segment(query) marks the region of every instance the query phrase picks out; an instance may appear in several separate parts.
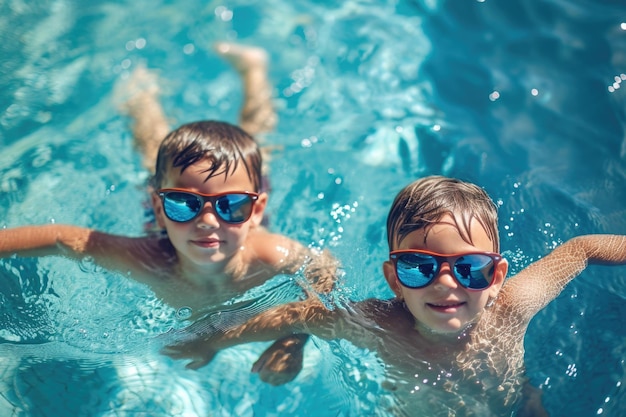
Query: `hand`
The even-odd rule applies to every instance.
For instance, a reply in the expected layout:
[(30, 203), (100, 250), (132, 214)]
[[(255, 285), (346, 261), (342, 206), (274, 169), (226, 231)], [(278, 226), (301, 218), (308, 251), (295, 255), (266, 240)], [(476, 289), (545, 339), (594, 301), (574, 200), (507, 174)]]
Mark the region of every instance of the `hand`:
[(305, 334), (297, 334), (280, 339), (273, 343), (260, 357), (254, 364), (252, 368), (252, 372), (259, 373), (260, 378), (265, 382), (275, 386), (284, 384), (291, 381), (295, 378), (302, 368), (304, 346), (309, 336)]
[(202, 339), (195, 339), (195, 340), (180, 342), (176, 344), (167, 345), (161, 349), (161, 353), (174, 359), (190, 359), (191, 361), (186, 366), (186, 368), (196, 370), (208, 364), (213, 358), (217, 352), (216, 350), (212, 349), (210, 343)]

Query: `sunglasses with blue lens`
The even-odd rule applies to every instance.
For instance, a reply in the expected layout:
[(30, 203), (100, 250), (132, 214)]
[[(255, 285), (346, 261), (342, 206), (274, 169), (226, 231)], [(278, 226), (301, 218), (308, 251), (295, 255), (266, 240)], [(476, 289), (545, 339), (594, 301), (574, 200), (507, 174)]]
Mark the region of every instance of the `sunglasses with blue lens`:
[(398, 280), (403, 286), (414, 289), (426, 287), (433, 282), (438, 275), (444, 262), (448, 264), (455, 280), (463, 287), (469, 290), (484, 290), (492, 284), (497, 264), (503, 259), (500, 254), (489, 252), (469, 252), (449, 255), (445, 255), (421, 250), (398, 250), (390, 252), (390, 258), (394, 266)]
[(226, 223), (231, 224), (238, 224), (246, 222), (251, 216), (253, 206), (260, 194), (242, 191), (213, 194), (205, 194), (196, 192), (192, 192), (184, 189), (169, 188), (157, 190), (157, 194), (161, 198), (165, 215), (172, 221), (181, 223), (191, 221), (200, 215), (206, 203), (210, 202), (217, 217)]

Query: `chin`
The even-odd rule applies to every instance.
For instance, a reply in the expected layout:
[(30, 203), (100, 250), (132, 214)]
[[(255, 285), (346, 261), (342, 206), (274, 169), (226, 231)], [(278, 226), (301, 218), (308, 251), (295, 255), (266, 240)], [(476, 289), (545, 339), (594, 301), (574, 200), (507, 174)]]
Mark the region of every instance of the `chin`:
[(213, 254), (201, 256), (195, 256), (190, 258), (195, 265), (200, 266), (209, 266), (224, 262), (228, 259), (224, 254), (218, 253)]
[(450, 336), (454, 336), (458, 335), (464, 331), (469, 325), (469, 323), (455, 321), (455, 322), (444, 325), (438, 326), (430, 330), (434, 333)]

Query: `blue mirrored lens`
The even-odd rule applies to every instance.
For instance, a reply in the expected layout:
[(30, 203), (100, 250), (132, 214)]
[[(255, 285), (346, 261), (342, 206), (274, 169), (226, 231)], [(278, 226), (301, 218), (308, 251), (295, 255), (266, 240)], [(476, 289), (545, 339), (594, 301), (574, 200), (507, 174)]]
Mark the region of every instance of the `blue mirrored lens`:
[(241, 223), (247, 220), (251, 214), (252, 200), (250, 196), (246, 194), (228, 194), (221, 197), (216, 200), (214, 208), (217, 214), (225, 221), (231, 223)]
[(457, 259), (454, 266), (454, 272), (455, 276), (461, 285), (467, 288), (476, 289), (483, 289), (489, 287), (494, 273), (494, 260), (489, 256), (481, 254), (470, 254)]
[(180, 222), (184, 222), (192, 220), (202, 209), (204, 202), (199, 197), (189, 193), (173, 192), (167, 192), (163, 198), (165, 215), (173, 221)]
[(402, 254), (397, 261), (397, 272), (398, 278), (402, 284), (410, 288), (419, 288), (428, 285), (435, 277), (437, 270), (437, 262), (434, 257), (422, 254)]

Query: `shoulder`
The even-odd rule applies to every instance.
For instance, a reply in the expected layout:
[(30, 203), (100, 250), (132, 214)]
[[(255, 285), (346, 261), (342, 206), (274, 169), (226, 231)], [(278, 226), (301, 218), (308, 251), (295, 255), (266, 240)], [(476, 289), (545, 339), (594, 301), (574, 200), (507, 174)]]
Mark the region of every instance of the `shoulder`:
[(295, 245), (300, 245), (298, 242), (284, 235), (270, 232), (266, 228), (262, 227), (257, 227), (250, 230), (248, 235), (247, 242), (249, 244), (262, 246), (264, 245), (273, 244), (290, 248)]
[(296, 264), (302, 265), (306, 257), (311, 252), (298, 242), (283, 235), (268, 232), (265, 228), (256, 228), (251, 230), (246, 241), (249, 256), (256, 258), (249, 261), (259, 261), (266, 264), (272, 265), (280, 269), (284, 268), (289, 269)]

